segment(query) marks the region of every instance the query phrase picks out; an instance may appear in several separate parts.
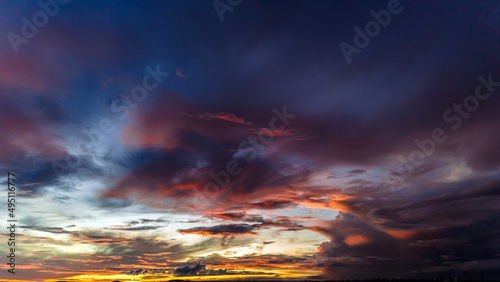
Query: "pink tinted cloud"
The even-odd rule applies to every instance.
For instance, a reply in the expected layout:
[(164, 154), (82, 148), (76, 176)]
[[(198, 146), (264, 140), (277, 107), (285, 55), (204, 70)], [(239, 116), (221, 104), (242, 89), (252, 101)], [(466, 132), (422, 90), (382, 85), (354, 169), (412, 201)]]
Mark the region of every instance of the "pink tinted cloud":
[(13, 156), (28, 152), (41, 154), (53, 157), (59, 157), (64, 154), (64, 150), (56, 144), (54, 136), (43, 132), (43, 129), (31, 118), (25, 115), (18, 113), (14, 113), (6, 115), (0, 115), (0, 126), (2, 129), (2, 133), (0, 136), (0, 141), (2, 145), (0, 148), (0, 159), (4, 160)]
[(200, 119), (210, 120), (214, 119), (218, 119), (230, 122), (242, 124), (252, 125), (253, 123), (246, 121), (242, 118), (235, 115), (235, 114), (223, 112), (218, 112), (220, 113), (204, 113), (200, 115), (199, 116)]

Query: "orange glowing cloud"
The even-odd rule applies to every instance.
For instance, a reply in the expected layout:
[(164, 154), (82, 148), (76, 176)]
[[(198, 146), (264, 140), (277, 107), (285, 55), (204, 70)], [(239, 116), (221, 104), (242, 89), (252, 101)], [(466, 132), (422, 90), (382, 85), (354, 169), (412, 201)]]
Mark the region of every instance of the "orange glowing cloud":
[(422, 231), (416, 230), (385, 230), (386, 233), (395, 238), (400, 239), (405, 239), (410, 238), (420, 233)]
[(344, 241), (348, 246), (354, 246), (364, 244), (372, 241), (371, 240), (371, 239), (363, 235), (358, 234), (356, 235), (350, 235), (345, 238)]

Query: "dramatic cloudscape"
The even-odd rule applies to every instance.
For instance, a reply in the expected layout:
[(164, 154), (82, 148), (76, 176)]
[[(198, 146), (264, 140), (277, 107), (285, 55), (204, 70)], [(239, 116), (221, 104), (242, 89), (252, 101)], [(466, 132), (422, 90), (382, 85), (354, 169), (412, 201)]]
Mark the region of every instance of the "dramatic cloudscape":
[[(295, 279), (299, 280), (440, 277), (500, 279), (500, 1), (412, 1), (406, 0), (348, 1), (244, 0), (174, 1), (83, 1), (75, 0), (5, 1), (0, 1), (0, 181), (2, 188), (0, 195), (0, 281), (130, 281)], [(15, 217), (8, 212), (8, 171), (16, 175)], [(15, 246), (9, 245), (10, 225), (15, 221)], [(11, 253), (15, 253), (15, 266), (9, 265)]]

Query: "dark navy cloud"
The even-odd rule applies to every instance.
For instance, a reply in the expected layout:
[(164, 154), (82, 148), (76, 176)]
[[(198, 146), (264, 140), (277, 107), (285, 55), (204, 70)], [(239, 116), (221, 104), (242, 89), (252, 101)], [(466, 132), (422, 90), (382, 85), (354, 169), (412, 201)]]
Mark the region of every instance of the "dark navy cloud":
[[(312, 261), (323, 268), (327, 277), (337, 279), (385, 276), (477, 275), (482, 271), (498, 279), (498, 203), (500, 156), (498, 151), (500, 87), (454, 129), (442, 114), (475, 93), (481, 75), (500, 82), (499, 23), (500, 4), (492, 1), (439, 2), (401, 0), (402, 12), (391, 17), (391, 23), (348, 63), (338, 45), (344, 41), (353, 45), (354, 26), (362, 28), (373, 19), (369, 12), (387, 8), (387, 1), (244, 1), (220, 21), (211, 1), (74, 1), (60, 6), (60, 10), (16, 55), (5, 34), (21, 32), (23, 16), (30, 17), (41, 8), (35, 2), (0, 2), (3, 16), (0, 45), (0, 166), (12, 169), (31, 193), (68, 201), (67, 195), (47, 195), (48, 186), (62, 192), (73, 190), (87, 180), (99, 180), (105, 187), (94, 196), (80, 199), (97, 208), (111, 211), (128, 208), (139, 202), (153, 208), (173, 202), (168, 212), (200, 214), (224, 221), (220, 225), (185, 228), (180, 232), (210, 236), (255, 235), (259, 228), (309, 229), (329, 236)], [(161, 267), (160, 253), (172, 253), (172, 261), (220, 246), (214, 239), (188, 249), (147, 238), (122, 241), (112, 233), (83, 231), (70, 234), (73, 239), (105, 245), (96, 253), (103, 256), (114, 251), (124, 256), (118, 263), (133, 264), (136, 257), (149, 253)], [(398, 155), (406, 157), (417, 148), (413, 140), (429, 138), (439, 126), (449, 138), (411, 175), (396, 183), (380, 180), (378, 174), (398, 176)], [(300, 206), (341, 210), (342, 214), (324, 226), (306, 227), (285, 219), (264, 219), (245, 212), (296, 208)], [(275, 108), (284, 108), (297, 116), (249, 163), (237, 152), (239, 144), (268, 126)], [(111, 108), (113, 101), (143, 82), (147, 66), (157, 66), (171, 74), (122, 120)], [(208, 173), (224, 171), (229, 160), (238, 160), (243, 171), (209, 200), (212, 210), (193, 204), (193, 199), (211, 179)], [(117, 129), (96, 143), (84, 132), (97, 129), (103, 118), (110, 118)], [(58, 175), (54, 170), (53, 163), (66, 164), (69, 157), (77, 158), (81, 164)], [(30, 221), (23, 228), (56, 233), (67, 232), (59, 227), (46, 227)], [(161, 220), (152, 225), (118, 227), (121, 231), (159, 229)], [(303, 262), (304, 258), (263, 258), (263, 262), (290, 263)], [(316, 185), (317, 172), (325, 173), (327, 181), (349, 179), (343, 183)], [(170, 270), (198, 274), (194, 268), (177, 265)], [(74, 151), (81, 143), (94, 145), (92, 152)]]

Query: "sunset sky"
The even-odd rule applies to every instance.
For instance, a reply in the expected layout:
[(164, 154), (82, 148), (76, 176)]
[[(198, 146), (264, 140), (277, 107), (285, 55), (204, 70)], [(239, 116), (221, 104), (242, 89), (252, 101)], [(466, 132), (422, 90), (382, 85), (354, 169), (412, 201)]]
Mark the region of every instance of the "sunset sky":
[[(500, 1), (305, 1), (286, 0), (128, 1), (28, 1), (0, 0), (0, 181), (2, 189), (0, 196), (0, 281), (137, 281), (263, 279), (345, 279), (453, 276), (500, 279)], [(7, 182), (7, 172), (16, 174), (16, 275), (9, 273)]]

